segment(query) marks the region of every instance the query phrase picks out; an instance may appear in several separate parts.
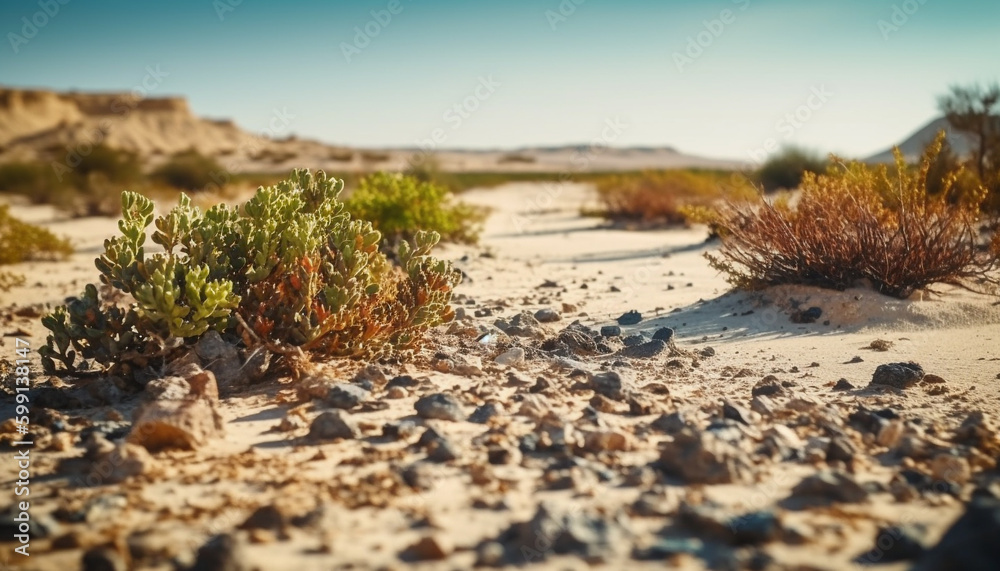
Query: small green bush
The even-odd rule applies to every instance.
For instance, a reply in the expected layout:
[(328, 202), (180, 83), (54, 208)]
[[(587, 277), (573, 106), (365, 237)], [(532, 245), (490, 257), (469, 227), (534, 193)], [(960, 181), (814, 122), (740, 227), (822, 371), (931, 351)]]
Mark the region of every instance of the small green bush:
[(444, 241), (464, 243), (476, 243), (485, 214), (481, 209), (456, 201), (448, 189), (432, 182), (423, 182), (412, 176), (380, 172), (364, 177), (346, 202), (347, 210), (356, 217), (370, 221), (385, 237), (390, 248), (404, 240), (410, 240), (421, 230), (435, 231)]
[(152, 178), (162, 183), (179, 190), (193, 192), (203, 191), (211, 187), (225, 184), (225, 177), (220, 176), (225, 170), (215, 159), (201, 154), (196, 149), (190, 149), (174, 155), (166, 162), (153, 171)]
[[(381, 356), (406, 354), (418, 346), (424, 330), (454, 317), (448, 301), (460, 275), (447, 263), (429, 256), (439, 237), (433, 232), (415, 232), (413, 243), (399, 243), (399, 267), (394, 267), (379, 250), (381, 235), (369, 222), (351, 217), (340, 200), (343, 181), (297, 169), (289, 179), (261, 189), (239, 209), (219, 204), (202, 213), (184, 194), (170, 212), (153, 220), (153, 202), (133, 192), (122, 193), (121, 235), (105, 241), (105, 252), (96, 262), (103, 283), (134, 298), (128, 306), (102, 304), (95, 285), (89, 284), (80, 298), (44, 317), (43, 324), (52, 332), (41, 352), (46, 370), (76, 370), (79, 358), (93, 360), (105, 367), (128, 369), (146, 366), (177, 344), (170, 339), (194, 340), (210, 329), (258, 340), (276, 349), (293, 347), (330, 356)], [(148, 256), (145, 252), (146, 229), (156, 227), (150, 239), (165, 250)]]
[(828, 163), (821, 155), (796, 147), (786, 147), (778, 153), (770, 157), (756, 172), (756, 178), (766, 191), (772, 191), (782, 189), (795, 189), (800, 186), (804, 173), (809, 172), (820, 175), (826, 171)]

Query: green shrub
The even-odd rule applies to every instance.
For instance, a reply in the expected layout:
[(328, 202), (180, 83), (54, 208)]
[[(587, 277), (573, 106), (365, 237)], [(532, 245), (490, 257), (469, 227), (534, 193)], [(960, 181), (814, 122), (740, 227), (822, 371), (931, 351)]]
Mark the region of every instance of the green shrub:
[[(279, 352), (305, 350), (332, 356), (371, 356), (405, 354), (418, 346), (424, 330), (454, 317), (448, 303), (459, 276), (450, 265), (429, 255), (439, 236), (432, 232), (416, 232), (413, 243), (399, 243), (399, 267), (393, 267), (379, 249), (381, 235), (366, 221), (351, 217), (340, 200), (343, 181), (297, 169), (290, 178), (270, 187), (262, 187), (240, 209), (217, 204), (203, 213), (183, 194), (176, 208), (154, 220), (152, 201), (132, 192), (122, 193), (121, 235), (105, 241), (105, 253), (96, 261), (103, 283), (134, 298), (128, 306), (102, 304), (95, 285), (89, 284), (81, 297), (42, 319), (51, 333), (41, 353), (46, 370), (75, 370), (79, 358), (92, 359), (102, 366), (123, 369), (146, 366), (175, 344), (171, 339), (195, 339), (210, 329), (258, 340)], [(152, 241), (165, 251), (147, 256), (144, 246), (147, 229), (153, 223)]]
[(485, 212), (480, 209), (454, 200), (453, 196), (448, 189), (432, 182), (425, 182), (411, 176), (380, 172), (364, 177), (346, 202), (347, 210), (356, 217), (371, 221), (374, 227), (382, 233), (390, 249), (403, 240), (410, 240), (421, 230), (435, 231), (445, 241), (464, 243), (477, 243), (481, 224), (485, 218)]
[(166, 162), (153, 171), (152, 175), (154, 179), (178, 190), (194, 192), (204, 191), (213, 186), (220, 186), (225, 184), (224, 177), (218, 176), (225, 170), (215, 159), (201, 154), (196, 149), (190, 149), (174, 155)]
[(919, 170), (908, 167), (897, 148), (895, 167), (851, 162), (821, 175), (805, 174), (801, 194), (794, 208), (783, 198), (770, 203), (762, 197), (751, 203), (728, 203), (713, 214), (709, 220), (717, 226), (723, 244), (717, 254), (706, 254), (713, 267), (728, 275), (727, 279), (738, 288), (750, 289), (779, 284), (805, 284), (840, 290), (867, 281), (879, 292), (904, 299), (914, 291), (934, 283), (947, 282), (967, 285), (998, 282), (994, 273), (1000, 252), (1000, 238), (994, 239), (993, 254), (981, 247), (978, 228), (984, 188), (955, 201), (950, 199), (952, 186), (961, 173), (955, 170), (944, 177), (944, 187), (935, 195), (927, 191), (928, 172), (936, 159), (942, 139), (924, 153)]
[(772, 191), (780, 189), (795, 189), (800, 186), (804, 173), (808, 172), (820, 174), (827, 170), (827, 162), (822, 156), (807, 150), (795, 147), (786, 147), (778, 153), (770, 157), (756, 172), (756, 178), (766, 191)]

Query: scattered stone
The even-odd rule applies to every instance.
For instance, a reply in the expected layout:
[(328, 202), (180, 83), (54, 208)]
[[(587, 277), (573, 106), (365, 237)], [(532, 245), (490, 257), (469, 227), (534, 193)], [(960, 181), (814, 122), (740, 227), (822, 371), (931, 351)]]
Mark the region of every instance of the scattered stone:
[(872, 550), (857, 557), (854, 561), (861, 564), (873, 565), (915, 560), (922, 556), (925, 551), (923, 540), (927, 530), (914, 525), (893, 525), (880, 527), (877, 532)]
[(339, 409), (349, 410), (358, 406), (369, 399), (370, 393), (366, 390), (357, 385), (342, 383), (331, 386), (324, 400), (324, 404)]
[(221, 436), (223, 428), (222, 418), (210, 401), (203, 399), (195, 400), (159, 400), (147, 403), (136, 409), (132, 429), (127, 438), (128, 442), (141, 445), (151, 451), (173, 448), (180, 449), (194, 449), (217, 437)]
[(834, 391), (848, 391), (857, 388), (845, 378), (840, 378), (835, 384), (833, 388)]
[(81, 566), (82, 571), (126, 571), (128, 568), (124, 559), (117, 551), (108, 547), (95, 547), (85, 552), (82, 557)]
[(651, 426), (656, 429), (667, 434), (675, 434), (687, 428), (693, 428), (693, 426), (682, 412), (676, 411), (671, 413), (662, 415), (652, 422)]
[(844, 363), (845, 364), (853, 364), (865, 362), (863, 358), (859, 356), (854, 356), (849, 360)]
[(762, 396), (772, 397), (773, 396), (784, 396), (786, 392), (785, 388), (780, 383), (777, 377), (773, 375), (768, 375), (756, 383), (751, 392), (753, 397)]
[(932, 374), (925, 374), (923, 378), (922, 377), (922, 382), (928, 384), (945, 384), (946, 380), (938, 375)]
[(535, 319), (541, 323), (550, 323), (562, 320), (562, 317), (558, 311), (550, 308), (544, 308), (537, 311), (534, 315)]
[(574, 328), (567, 328), (558, 334), (557, 340), (574, 353), (581, 354), (579, 353), (588, 354), (596, 352), (597, 346), (595, 340), (584, 332)]
[[(563, 555), (575, 555), (592, 565), (606, 563), (613, 559), (628, 542), (630, 534), (621, 516), (611, 517), (577, 509), (562, 511), (543, 503), (539, 507), (534, 516), (527, 522), (514, 523), (497, 538), (481, 543), (477, 548), (478, 560), (496, 566), (522, 564), (526, 561), (538, 561), (546, 559), (550, 554)], [(499, 557), (501, 547), (504, 555)]]
[(352, 419), (350, 415), (340, 410), (336, 410), (322, 413), (313, 420), (308, 435), (310, 439), (317, 441), (341, 439), (355, 439), (361, 436), (361, 432), (356, 422)]
[(407, 548), (400, 555), (403, 560), (408, 561), (436, 561), (446, 559), (454, 550), (454, 546), (443, 537), (431, 536), (425, 536)]
[(925, 374), (923, 368), (919, 365), (913, 362), (907, 363), (896, 363), (884, 364), (877, 367), (872, 379), (870, 385), (881, 385), (893, 387), (899, 389), (905, 389), (914, 385), (922, 379)]
[(497, 356), (494, 360), (496, 363), (502, 366), (512, 366), (523, 363), (525, 359), (525, 350), (520, 347), (514, 347)]
[(839, 436), (831, 439), (826, 452), (826, 462), (841, 461), (849, 466), (853, 463), (854, 459), (857, 454), (857, 450), (853, 443), (847, 437)]
[(217, 331), (211, 329), (201, 336), (195, 346), (195, 351), (206, 369), (210, 371), (215, 375), (220, 391), (225, 392), (247, 380), (236, 346), (224, 340)]
[(747, 480), (752, 471), (746, 454), (731, 444), (717, 437), (710, 432), (697, 432), (688, 427), (675, 434), (672, 442), (667, 442), (661, 449), (659, 465), (667, 473), (678, 477), (690, 483), (716, 484), (742, 482)]
[(859, 503), (865, 501), (869, 493), (849, 475), (840, 471), (826, 470), (806, 477), (793, 488), (790, 498), (803, 500), (811, 504), (818, 503), (822, 504), (831, 503)]
[(603, 337), (620, 337), (622, 333), (621, 327), (616, 325), (602, 326), (600, 332)]
[(105, 448), (102, 453), (91, 447), (92, 462), (87, 480), (88, 485), (97, 485), (119, 483), (136, 476), (149, 472), (155, 464), (153, 457), (142, 446), (132, 443), (124, 442), (116, 445), (112, 444), (110, 449)]
[(438, 463), (446, 463), (458, 459), (460, 455), (458, 450), (451, 440), (442, 437), (431, 440), (426, 446), (428, 455), (427, 456), (428, 460)]
[(397, 440), (407, 439), (415, 435), (419, 427), (415, 422), (406, 420), (388, 422), (383, 426), (382, 433), (384, 437), (390, 438)]
[(659, 340), (665, 342), (670, 342), (674, 338), (675, 332), (672, 328), (668, 327), (662, 327), (657, 330), (653, 335), (653, 340)]
[(632, 334), (621, 338), (622, 344), (626, 347), (633, 347), (641, 345), (647, 342), (647, 340), (643, 334), (639, 333), (635, 334)]
[(466, 418), (465, 414), (459, 401), (452, 395), (445, 393), (435, 393), (420, 398), (414, 405), (416, 411), (419, 416), (426, 419), (436, 419), (454, 421), (460, 421)]
[(386, 388), (389, 389), (395, 387), (399, 387), (408, 389), (417, 387), (420, 383), (413, 377), (409, 375), (401, 375), (393, 378), (387, 383)]
[(641, 322), (643, 318), (641, 313), (635, 310), (631, 310), (623, 314), (617, 318), (617, 323), (620, 325), (635, 325)]
[(668, 345), (665, 341), (659, 340), (653, 340), (634, 346), (627, 346), (617, 353), (619, 356), (627, 358), (638, 358), (645, 359), (652, 358), (661, 354), (668, 349)]
[(946, 482), (953, 482), (961, 485), (967, 483), (971, 477), (971, 469), (968, 461), (964, 458), (948, 453), (943, 453), (935, 456), (930, 463), (930, 467), (933, 478), (938, 481)]
[(626, 433), (619, 431), (609, 431), (590, 432), (585, 439), (585, 449), (591, 452), (616, 451), (626, 451), (631, 448), (630, 439)]
[(723, 418), (729, 419), (748, 426), (752, 423), (751, 412), (745, 408), (727, 399), (724, 399), (721, 409)]
[(776, 411), (776, 406), (773, 400), (766, 396), (757, 396), (752, 398), (750, 407), (752, 411), (766, 417), (770, 417), (774, 415)]
[(1000, 556), (1000, 541), (996, 541), (1000, 534), (1000, 500), (982, 496), (973, 498), (967, 505), (965, 512), (945, 533), (941, 540), (921, 557), (913, 568), (913, 571), (948, 571), (960, 569), (964, 571), (984, 571), (996, 569)]
[(490, 419), (502, 415), (504, 411), (502, 406), (496, 403), (487, 403), (477, 408), (469, 417), (468, 420), (473, 423), (484, 424), (488, 423)]
[(213, 536), (198, 550), (195, 563), (187, 571), (250, 571), (255, 567), (250, 561), (243, 544), (236, 536), (227, 534)]
[(814, 323), (822, 316), (823, 312), (822, 308), (814, 306), (804, 310), (797, 311), (791, 314), (790, 319), (793, 323), (802, 324), (807, 324)]
[(387, 378), (384, 371), (377, 365), (373, 364), (368, 364), (368, 365), (357, 371), (352, 379), (352, 383), (358, 383), (369, 382), (376, 386), (384, 386), (387, 382)]
[(496, 327), (508, 335), (519, 337), (526, 337), (539, 339), (544, 338), (545, 332), (540, 323), (530, 312), (521, 312), (508, 320), (498, 319), (493, 323)]
[(619, 372), (613, 371), (608, 371), (595, 374), (589, 379), (589, 385), (595, 392), (613, 400), (624, 401), (630, 391), (630, 379), (624, 378)]
[(538, 422), (548, 416), (551, 409), (548, 399), (544, 395), (531, 393), (523, 396), (518, 414), (524, 416)]
[(387, 389), (386, 394), (386, 398), (391, 399), (401, 399), (406, 398), (410, 395), (406, 389), (399, 386), (394, 386)]

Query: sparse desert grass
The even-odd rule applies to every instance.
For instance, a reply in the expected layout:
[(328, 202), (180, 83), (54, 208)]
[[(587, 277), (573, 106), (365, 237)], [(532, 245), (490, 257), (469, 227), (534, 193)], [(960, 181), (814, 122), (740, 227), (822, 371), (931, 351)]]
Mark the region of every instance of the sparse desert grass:
[(52, 204), (75, 216), (113, 215), (119, 212), (118, 194), (121, 188), (138, 188), (144, 180), (139, 159), (135, 154), (99, 145), (86, 154), (72, 153), (64, 147), (53, 147), (47, 150), (50, 156), (47, 160), (8, 163), (0, 166), (0, 191), (27, 196), (33, 202), (39, 204)]
[(529, 155), (518, 153), (507, 153), (498, 159), (499, 164), (519, 163), (524, 164), (531, 164), (536, 162), (536, 158)]
[(178, 190), (193, 192), (198, 192), (213, 188), (224, 186), (226, 182), (224, 175), (225, 169), (214, 158), (203, 155), (193, 148), (174, 155), (165, 163), (160, 166), (151, 173), (151, 178), (156, 181)]
[(980, 207), (985, 190), (949, 201), (951, 185), (960, 173), (949, 173), (943, 191), (933, 195), (927, 191), (927, 174), (940, 149), (940, 139), (925, 152), (918, 169), (907, 166), (897, 148), (895, 166), (856, 163), (841, 164), (822, 175), (805, 174), (798, 203), (792, 207), (786, 199), (724, 203), (711, 217), (723, 241), (718, 254), (706, 254), (713, 267), (727, 274), (727, 279), (738, 288), (757, 288), (778, 284), (805, 284), (841, 289), (868, 281), (878, 292), (902, 298), (928, 285), (945, 282), (966, 285), (996, 284), (997, 252), (984, 248), (979, 239)]
[(485, 218), (484, 210), (457, 201), (446, 187), (430, 182), (422, 181), (412, 176), (391, 173), (379, 172), (363, 178), (345, 203), (348, 211), (357, 218), (370, 221), (385, 237), (387, 245), (391, 248), (403, 240), (410, 240), (418, 231), (433, 231), (438, 233), (443, 241), (466, 243), (477, 243), (481, 224)]
[[(13, 264), (27, 261), (64, 259), (73, 253), (73, 248), (66, 239), (58, 237), (45, 228), (26, 223), (12, 216), (8, 205), (0, 205), (0, 265)], [(14, 286), (23, 284), (23, 277), (10, 271), (0, 271), (0, 291), (6, 291)]]
[(721, 173), (689, 170), (668, 170), (637, 173), (612, 174), (596, 180), (597, 190), (603, 209), (600, 214), (612, 220), (657, 225), (674, 225), (687, 224), (693, 211), (711, 206), (724, 197), (736, 199), (752, 196), (755, 191), (747, 180)]
[(801, 183), (804, 173), (809, 172), (820, 174), (826, 171), (828, 164), (827, 160), (818, 154), (798, 147), (787, 147), (768, 159), (755, 173), (756, 178), (766, 191), (772, 191), (782, 189), (797, 189)]
[(367, 163), (379, 163), (388, 161), (391, 157), (388, 153), (377, 151), (366, 150), (361, 152), (360, 155), (362, 162)]

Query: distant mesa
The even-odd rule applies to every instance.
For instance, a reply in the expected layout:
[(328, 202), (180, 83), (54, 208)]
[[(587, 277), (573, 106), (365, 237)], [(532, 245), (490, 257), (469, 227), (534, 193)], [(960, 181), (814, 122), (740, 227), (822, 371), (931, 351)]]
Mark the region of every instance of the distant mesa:
[[(0, 162), (41, 160), (65, 162), (72, 152), (85, 152), (99, 144), (134, 153), (149, 166), (155, 166), (174, 154), (191, 150), (217, 158), (228, 171), (280, 171), (299, 166), (338, 172), (380, 169), (395, 171), (406, 170), (423, 151), (412, 147), (354, 149), (295, 137), (288, 122), (270, 121), (271, 125), (279, 124), (278, 132), (250, 133), (228, 118), (195, 116), (184, 97), (138, 97), (129, 92), (113, 93), (56, 92), (49, 90), (0, 87)], [(687, 155), (670, 146), (612, 147), (580, 143), (563, 145), (481, 150), (437, 148), (431, 151), (442, 171), (515, 172), (577, 172), (685, 168), (737, 169), (740, 162)]]

